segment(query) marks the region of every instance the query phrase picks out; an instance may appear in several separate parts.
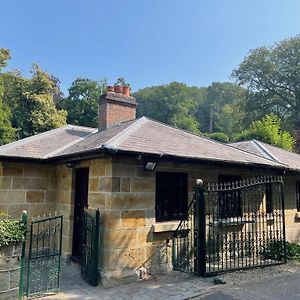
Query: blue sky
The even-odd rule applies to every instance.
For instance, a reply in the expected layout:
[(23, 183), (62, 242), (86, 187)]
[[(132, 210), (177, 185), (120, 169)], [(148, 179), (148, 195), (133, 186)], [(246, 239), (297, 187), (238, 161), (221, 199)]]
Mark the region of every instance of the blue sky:
[(237, 67), (249, 50), (264, 45), (270, 46), (275, 42), (300, 33), (300, 0), (131, 0), (53, 0), (49, 1), (33, 0), (10, 0), (1, 2), (0, 33), (0, 46), (11, 49), (12, 59), (8, 68), (18, 68), (28, 77), (32, 62), (38, 63), (42, 68), (58, 77), (65, 93), (75, 77), (85, 77), (97, 80), (107, 78), (110, 83), (114, 83), (117, 77), (123, 76), (131, 85), (133, 90), (153, 85), (165, 84), (175, 80), (189, 85), (206, 86), (215, 81), (229, 81), (231, 71)]

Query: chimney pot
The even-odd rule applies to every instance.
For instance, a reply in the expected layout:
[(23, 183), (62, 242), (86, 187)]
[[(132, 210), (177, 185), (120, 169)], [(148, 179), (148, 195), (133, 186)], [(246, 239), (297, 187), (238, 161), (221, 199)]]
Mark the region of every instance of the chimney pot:
[(123, 94), (126, 96), (130, 96), (130, 87), (128, 86), (123, 86)]
[(115, 87), (114, 85), (114, 91), (117, 93), (122, 93), (123, 91), (123, 86), (116, 85)]
[(107, 86), (107, 92), (114, 92), (114, 86)]
[[(119, 86), (115, 85), (114, 87), (110, 86), (107, 87), (107, 93), (100, 96), (99, 101), (99, 125), (98, 127), (99, 131), (104, 130), (112, 126), (121, 122), (132, 120), (136, 118), (136, 111), (137, 103), (135, 98), (130, 96), (130, 86)], [(112, 87), (115, 93), (108, 93), (112, 91)]]

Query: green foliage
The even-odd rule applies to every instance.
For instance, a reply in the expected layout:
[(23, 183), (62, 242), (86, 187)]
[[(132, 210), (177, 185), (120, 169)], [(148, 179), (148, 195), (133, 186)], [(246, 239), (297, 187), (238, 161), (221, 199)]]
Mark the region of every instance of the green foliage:
[(4, 48), (0, 48), (0, 69), (7, 66), (7, 61), (11, 58), (10, 56), (10, 52), (9, 50)]
[(262, 118), (264, 115), (273, 113), (279, 116), (287, 128), (295, 127), (300, 128), (300, 90), (299, 86), (300, 78), (300, 35), (292, 38), (287, 39), (275, 44), (271, 47), (260, 47), (250, 51), (248, 55), (239, 66), (232, 74), (236, 78), (240, 84), (247, 88), (249, 93), (246, 101), (243, 105), (246, 112), (244, 122), (250, 124), (253, 120)]
[(204, 132), (222, 132), (231, 138), (235, 134), (237, 133), (240, 127), (238, 123), (241, 118), (242, 112), (240, 109), (240, 102), (244, 101), (246, 93), (245, 89), (234, 84), (230, 83), (214, 83), (207, 88), (190, 87), (181, 83), (173, 82), (167, 85), (158, 86), (142, 89), (136, 92), (135, 95), (139, 104), (138, 109), (138, 116), (145, 115), (155, 119), (195, 133)]
[(106, 80), (100, 82), (100, 84), (93, 80), (88, 79), (84, 78), (77, 78), (72, 84), (68, 91), (69, 93), (68, 97), (61, 101), (60, 105), (68, 112), (67, 123), (84, 126), (97, 127), (98, 125), (98, 100), (101, 93), (105, 90), (107, 85)]
[(0, 101), (0, 145), (2, 145), (6, 144), (15, 140), (16, 136), (16, 129), (12, 127), (11, 121), (12, 115), (10, 109), (1, 102), (3, 101)]
[[(16, 130), (12, 127), (11, 118), (12, 120), (12, 115), (10, 110), (8, 106), (3, 103), (4, 91), (4, 84), (3, 80), (2, 73), (0, 73), (0, 145), (2, 145), (10, 142), (14, 140), (16, 136)], [(7, 62), (10, 58), (10, 53), (8, 49), (6, 49), (0, 48), (0, 70), (1, 72), (1, 68), (6, 66)]]
[[(265, 259), (281, 260), (284, 260), (284, 242), (282, 241), (271, 241), (265, 248), (262, 252), (262, 256), (263, 255)], [(285, 242), (286, 252), (286, 259), (289, 260), (295, 260), (300, 262), (300, 245), (298, 245), (294, 243)]]
[(20, 221), (12, 219), (7, 218), (8, 216), (3, 213), (0, 212), (0, 248), (5, 245), (16, 243), (23, 241), (25, 229), (23, 224)]
[(260, 140), (275, 146), (277, 146), (287, 150), (292, 151), (295, 144), (295, 140), (289, 132), (281, 130), (281, 120), (276, 116), (272, 114), (266, 116), (261, 120), (252, 122), (249, 129), (243, 131), (235, 137), (235, 141), (249, 140), (254, 139)]
[(146, 88), (138, 91), (133, 95), (137, 98), (138, 105), (137, 110), (137, 116), (147, 116), (156, 120), (196, 133), (200, 132), (199, 120), (196, 119), (196, 114), (199, 104), (203, 102), (205, 97), (205, 88), (189, 87), (183, 83), (173, 82), (171, 84)]
[(244, 113), (241, 110), (241, 105), (245, 100), (246, 94), (246, 90), (243, 88), (231, 83), (223, 83), (213, 82), (207, 89), (205, 100), (198, 108), (197, 116), (200, 121), (201, 127), (201, 131), (210, 133), (217, 132), (223, 132), (231, 138), (235, 134), (236, 134), (241, 127), (239, 122)]
[(225, 143), (228, 143), (229, 142), (229, 138), (225, 133), (221, 132), (214, 132), (216, 133), (208, 134), (207, 135), (208, 137), (215, 140)]
[(114, 85), (117, 86), (130, 86), (130, 84), (128, 83), (126, 83), (126, 81), (123, 77), (119, 77)]
[(58, 80), (52, 76), (40, 69), (35, 63), (32, 68), (32, 78), (28, 79), (23, 77), (19, 71), (8, 72), (1, 75), (4, 88), (3, 99), (4, 105), (10, 108), (11, 112), (12, 126), (18, 130), (18, 137), (21, 138), (29, 136), (65, 125), (67, 113), (66, 111), (57, 109), (55, 102), (59, 100), (62, 94), (58, 85)]

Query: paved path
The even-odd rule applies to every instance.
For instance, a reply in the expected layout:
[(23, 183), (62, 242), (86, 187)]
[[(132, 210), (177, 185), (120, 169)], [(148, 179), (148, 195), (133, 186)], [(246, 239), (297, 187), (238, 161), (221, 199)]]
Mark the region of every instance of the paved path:
[(241, 299), (246, 300), (270, 299), (279, 300), (289, 300), (300, 299), (300, 265), (287, 265), (264, 268), (228, 273), (218, 277), (227, 283), (220, 285), (214, 285), (214, 278), (208, 278), (204, 279), (178, 272), (173, 272), (166, 275), (162, 275), (142, 281), (132, 283), (112, 288), (92, 287), (85, 283), (80, 277), (77, 266), (69, 266), (63, 270), (62, 290), (59, 294), (47, 297), (42, 299), (52, 300), (81, 299), (85, 300), (110, 299), (137, 299), (141, 300), (150, 299), (171, 299), (175, 300), (188, 299), (223, 300)]

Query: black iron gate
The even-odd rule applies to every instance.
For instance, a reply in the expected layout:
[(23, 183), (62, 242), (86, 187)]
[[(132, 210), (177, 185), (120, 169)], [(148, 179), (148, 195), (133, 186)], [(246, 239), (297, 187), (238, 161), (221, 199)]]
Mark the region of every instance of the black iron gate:
[(22, 258), (21, 278), (20, 295), (33, 296), (40, 296), (51, 292), (55, 292), (59, 291), (60, 277), (61, 255), (62, 251), (62, 236), (63, 216), (61, 215), (41, 219), (33, 220), (30, 225), (23, 247)]
[(173, 257), (174, 269), (197, 274), (203, 276), (227, 271), (259, 266), (264, 266), (278, 264), (286, 262), (283, 183), (282, 176), (262, 176), (234, 182), (209, 184), (204, 187), (199, 186), (193, 190), (193, 198), (188, 209), (188, 219), (180, 222), (173, 239)]
[(89, 210), (84, 210), (83, 227), (83, 237), (82, 250), (81, 269), (81, 273), (84, 280), (93, 286), (97, 286), (99, 279), (98, 263), (99, 249), (99, 235), (100, 217), (100, 213), (98, 209), (94, 213), (87, 211)]

